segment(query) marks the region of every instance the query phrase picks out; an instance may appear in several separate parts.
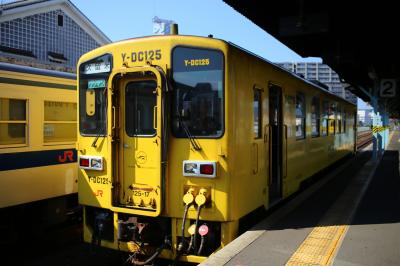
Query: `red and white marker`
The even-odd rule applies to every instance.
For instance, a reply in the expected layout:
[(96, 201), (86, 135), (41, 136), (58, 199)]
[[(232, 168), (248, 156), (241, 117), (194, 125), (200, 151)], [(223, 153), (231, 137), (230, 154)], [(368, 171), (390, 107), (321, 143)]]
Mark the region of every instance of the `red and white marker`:
[(202, 236), (203, 236), (207, 235), (209, 230), (207, 225), (204, 224), (200, 226), (198, 230), (199, 234)]

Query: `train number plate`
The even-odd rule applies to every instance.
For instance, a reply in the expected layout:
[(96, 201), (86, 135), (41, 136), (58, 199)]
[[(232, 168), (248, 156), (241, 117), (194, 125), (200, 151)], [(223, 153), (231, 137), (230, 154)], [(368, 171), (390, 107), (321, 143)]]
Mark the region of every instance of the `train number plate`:
[(133, 196), (140, 197), (148, 197), (150, 196), (150, 192), (148, 191), (137, 189), (135, 189), (132, 191), (133, 195)]

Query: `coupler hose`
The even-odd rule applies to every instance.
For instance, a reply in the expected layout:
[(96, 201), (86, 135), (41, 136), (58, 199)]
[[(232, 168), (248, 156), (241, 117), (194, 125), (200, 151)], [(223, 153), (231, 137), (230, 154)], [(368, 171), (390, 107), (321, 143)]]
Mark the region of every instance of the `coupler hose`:
[(131, 258), (131, 263), (132, 261), (133, 265), (138, 265), (140, 266), (147, 265), (154, 261), (161, 253), (164, 248), (170, 244), (170, 242), (166, 236), (163, 243), (160, 247), (157, 248), (157, 249), (147, 260), (143, 261), (139, 261), (134, 258)]
[(194, 236), (196, 232), (195, 231), (195, 224), (193, 224), (189, 227), (188, 231), (191, 237), (190, 236), (190, 240), (189, 245), (186, 252), (189, 254), (193, 247)]
[(183, 202), (185, 203), (184, 214), (183, 214), (181, 231), (182, 237), (181, 235), (181, 240), (177, 247), (177, 253), (175, 257), (174, 261), (172, 265), (175, 265), (179, 259), (185, 248), (186, 241), (185, 238), (185, 228), (186, 218), (189, 207), (193, 204), (194, 200), (194, 196), (193, 195), (194, 189), (192, 188), (190, 188), (185, 194), (183, 198)]
[(202, 206), (200, 205), (198, 205), (197, 210), (197, 214), (195, 224), (195, 231), (193, 245), (195, 253), (197, 252), (197, 235), (199, 219)]
[(201, 241), (199, 249), (197, 253), (197, 255), (201, 255), (204, 245), (205, 241), (205, 238), (208, 233), (209, 230), (207, 225), (206, 224), (202, 224), (204, 225), (200, 226), (199, 231), (200, 236), (201, 234)]
[(206, 196), (207, 190), (203, 188), (201, 190), (200, 188), (199, 194), (196, 196), (195, 201), (197, 205), (197, 215), (195, 223), (195, 231), (193, 245), (194, 243), (194, 250), (196, 254), (197, 252), (197, 236), (198, 226), (200, 215), (201, 210), (207, 200)]

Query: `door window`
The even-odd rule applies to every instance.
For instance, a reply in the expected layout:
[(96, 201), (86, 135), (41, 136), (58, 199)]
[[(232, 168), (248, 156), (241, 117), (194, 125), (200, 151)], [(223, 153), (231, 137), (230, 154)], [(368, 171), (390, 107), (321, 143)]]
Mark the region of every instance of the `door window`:
[(146, 81), (140, 81), (132, 82), (128, 83), (125, 89), (125, 117), (126, 131), (127, 135), (131, 137), (136, 136), (152, 136), (156, 134), (155, 124), (156, 114), (156, 95), (154, 92), (156, 88), (157, 84), (154, 80), (148, 80)]

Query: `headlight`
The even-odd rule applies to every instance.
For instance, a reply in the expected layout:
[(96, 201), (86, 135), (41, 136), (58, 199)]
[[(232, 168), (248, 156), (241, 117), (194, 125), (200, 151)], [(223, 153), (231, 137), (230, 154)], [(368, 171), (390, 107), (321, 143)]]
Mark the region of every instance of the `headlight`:
[(79, 159), (79, 167), (83, 169), (92, 170), (103, 170), (103, 157), (95, 156), (80, 156)]
[(201, 177), (214, 178), (216, 177), (216, 162), (212, 161), (183, 161), (183, 176)]

